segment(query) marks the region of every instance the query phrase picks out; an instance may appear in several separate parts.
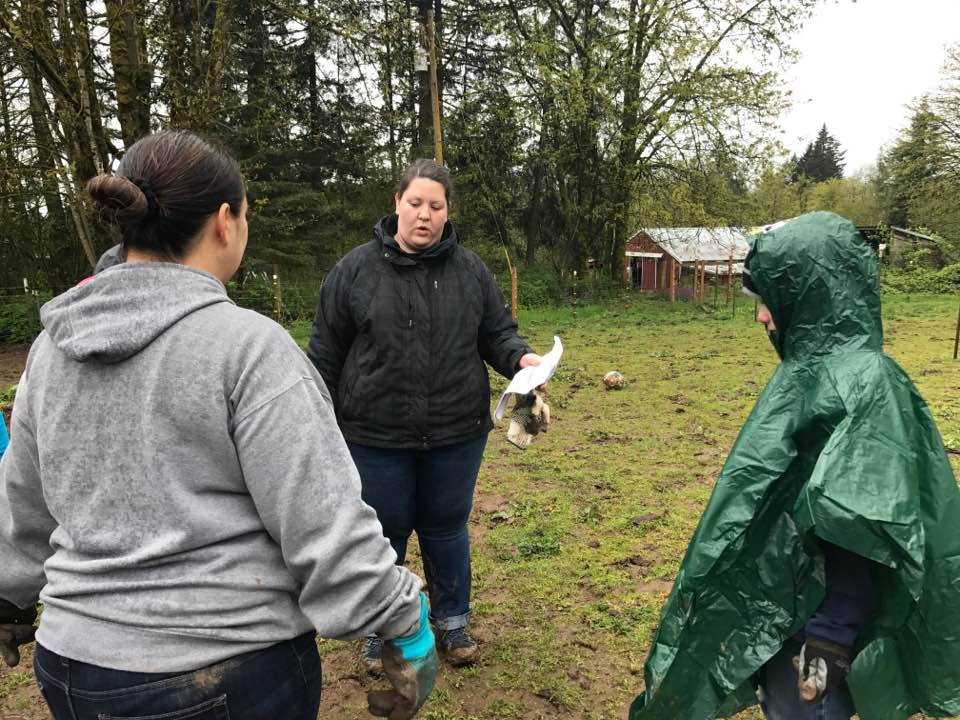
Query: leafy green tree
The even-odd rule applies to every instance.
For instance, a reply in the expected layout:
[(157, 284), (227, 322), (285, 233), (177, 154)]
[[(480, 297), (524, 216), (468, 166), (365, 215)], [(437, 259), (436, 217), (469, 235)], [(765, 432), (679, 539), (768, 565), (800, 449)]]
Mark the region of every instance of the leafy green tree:
[(857, 177), (831, 178), (812, 187), (809, 194), (807, 210), (829, 210), (847, 218), (857, 225), (876, 226), (882, 221), (880, 202), (877, 196), (875, 179), (868, 174)]
[[(631, 214), (637, 188), (665, 168), (696, 166), (722, 151), (733, 157), (747, 157), (756, 149), (756, 136), (751, 135), (749, 117), (759, 126), (773, 114), (780, 100), (773, 73), (754, 70), (743, 59), (747, 51), (789, 55), (786, 39), (812, 8), (813, 2), (742, 2), (731, 0), (695, 5), (677, 0), (606, 2), (540, 2), (509, 0), (503, 26), (507, 39), (502, 80), (530, 99), (528, 125), (533, 131), (534, 143), (543, 138), (545, 176), (541, 191), (557, 209), (556, 253), (575, 266), (589, 256), (603, 258), (611, 271), (616, 273), (627, 235), (642, 219)], [(534, 205), (542, 200), (531, 193), (527, 200)]]
[(788, 163), (781, 165), (769, 165), (763, 169), (759, 178), (750, 195), (749, 202), (751, 210), (751, 225), (763, 225), (780, 220), (791, 218), (801, 214), (801, 184), (790, 180), (796, 158), (792, 158)]

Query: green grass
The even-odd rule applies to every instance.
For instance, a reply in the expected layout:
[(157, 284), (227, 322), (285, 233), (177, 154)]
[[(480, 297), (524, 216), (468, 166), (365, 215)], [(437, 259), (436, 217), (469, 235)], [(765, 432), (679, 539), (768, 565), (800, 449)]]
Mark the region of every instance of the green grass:
[[(728, 308), (709, 313), (692, 304), (628, 295), (605, 305), (522, 310), (521, 332), (539, 352), (550, 349), (553, 334), (560, 334), (566, 347), (561, 366), (546, 392), (556, 421), (524, 452), (505, 442), (506, 422), (499, 422), (488, 442), (469, 528), (473, 544), (473, 628), (482, 645), (482, 659), (473, 669), (442, 669), (436, 691), (419, 716), (431, 720), (499, 720), (568, 717), (589, 720), (622, 719), (631, 700), (642, 687), (643, 662), (661, 608), (688, 541), (736, 434), (778, 361), (761, 328), (752, 319), (753, 303), (739, 297), (735, 317)], [(903, 365), (927, 400), (948, 445), (960, 449), (960, 363), (951, 359), (958, 298), (896, 295), (885, 300), (884, 313), (889, 352)], [(324, 701), (321, 718), (366, 719), (364, 690), (384, 683), (358, 673), (357, 643), (320, 641), (324, 665)], [(605, 392), (601, 379), (612, 368), (625, 374), (625, 389)], [(291, 333), (303, 347), (309, 336), (309, 322), (293, 325)], [(507, 382), (492, 374), (494, 403)], [(420, 569), (414, 542), (410, 566)], [(743, 713), (741, 719), (761, 717), (756, 709)], [(955, 471), (960, 471), (960, 455), (951, 455)]]
[[(482, 642), (482, 662), (468, 671), (444, 669), (423, 717), (441, 719), (553, 718), (562, 715), (593, 720), (623, 718), (629, 703), (642, 687), (642, 670), (648, 644), (683, 553), (731, 444), (779, 359), (760, 327), (753, 321), (753, 303), (738, 297), (736, 315), (728, 308), (710, 312), (692, 304), (630, 294), (613, 303), (572, 308), (534, 308), (520, 313), (521, 332), (539, 352), (548, 350), (556, 333), (566, 346), (562, 364), (546, 391), (556, 422), (524, 452), (505, 442), (505, 421), (492, 432), (480, 476), (470, 529), (473, 542), (474, 610), (472, 625)], [(903, 365), (927, 399), (945, 439), (960, 438), (960, 364), (951, 360), (956, 298), (897, 296), (885, 299), (884, 312), (889, 352)], [(337, 678), (356, 676), (356, 646), (327, 642), (327, 675)], [(628, 383), (622, 391), (604, 391), (601, 378), (611, 368), (623, 373)], [(492, 374), (494, 403), (507, 382)], [(360, 703), (346, 717), (365, 717)], [(306, 338), (309, 328), (294, 328), (294, 337)], [(740, 718), (760, 718), (754, 708)]]

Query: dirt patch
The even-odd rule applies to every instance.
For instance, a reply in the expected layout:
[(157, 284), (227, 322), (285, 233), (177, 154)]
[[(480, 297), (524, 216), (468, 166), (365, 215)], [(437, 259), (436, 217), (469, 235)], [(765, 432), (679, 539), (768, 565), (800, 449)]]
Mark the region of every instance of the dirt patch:
[(21, 345), (0, 345), (0, 389), (16, 384), (19, 380), (23, 372), (26, 362), (27, 355), (30, 347), (29, 343)]

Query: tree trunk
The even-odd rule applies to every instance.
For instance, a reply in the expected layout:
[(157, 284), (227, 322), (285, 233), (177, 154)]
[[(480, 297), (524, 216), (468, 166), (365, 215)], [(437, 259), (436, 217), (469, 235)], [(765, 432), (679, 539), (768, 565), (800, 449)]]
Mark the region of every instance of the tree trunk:
[(106, 12), (110, 41), (110, 54), (113, 70), (118, 118), (124, 145), (127, 149), (140, 138), (148, 134), (150, 130), (150, 96), (152, 73), (147, 54), (147, 45), (143, 22), (145, 11), (141, 0), (105, 0)]
[[(102, 174), (110, 165), (110, 148), (103, 124), (99, 98), (97, 94), (90, 34), (87, 20), (85, 0), (70, 0), (69, 4), (70, 20), (67, 26), (74, 36), (74, 49), (76, 53), (76, 63), (79, 94), (81, 106), (81, 114), (89, 140), (97, 174)], [(61, 28), (62, 35), (68, 28)]]
[(166, 20), (168, 29), (165, 35), (165, 47), (164, 82), (169, 110), (170, 125), (175, 128), (183, 127), (189, 125), (191, 84), (184, 59), (189, 37), (186, 12), (183, 0), (168, 0), (168, 10)]
[(396, 183), (399, 178), (399, 158), (397, 132), (397, 126), (394, 105), (394, 93), (393, 80), (394, 64), (390, 9), (390, 0), (383, 0), (383, 23), (386, 30), (384, 40), (384, 50), (381, 68), (381, 75), (383, 82), (384, 104), (385, 102), (384, 113), (386, 118), (388, 134), (388, 145), (387, 149), (391, 173), (391, 182)]
[(215, 0), (215, 12), (213, 20), (212, 39), (206, 73), (203, 79), (203, 87), (201, 101), (193, 118), (194, 122), (202, 125), (205, 129), (210, 126), (223, 115), (222, 103), (225, 71), (232, 43), (230, 33), (232, 22), (232, 4), (227, 0)]

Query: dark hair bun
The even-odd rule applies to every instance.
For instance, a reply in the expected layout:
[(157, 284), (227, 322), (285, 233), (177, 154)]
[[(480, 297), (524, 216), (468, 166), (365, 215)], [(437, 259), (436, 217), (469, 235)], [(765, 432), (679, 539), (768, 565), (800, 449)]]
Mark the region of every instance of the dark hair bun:
[(94, 202), (95, 209), (102, 218), (122, 226), (134, 224), (142, 221), (148, 216), (149, 204), (144, 192), (128, 178), (122, 176), (100, 175), (91, 179), (87, 185), (87, 190)]

